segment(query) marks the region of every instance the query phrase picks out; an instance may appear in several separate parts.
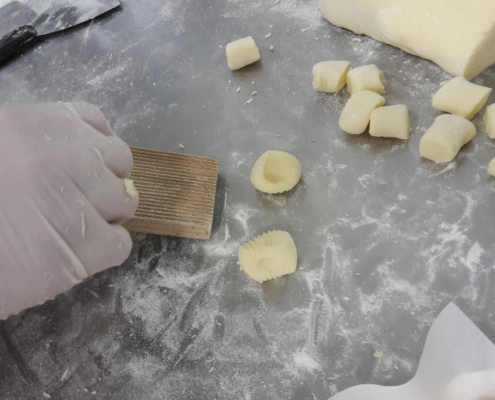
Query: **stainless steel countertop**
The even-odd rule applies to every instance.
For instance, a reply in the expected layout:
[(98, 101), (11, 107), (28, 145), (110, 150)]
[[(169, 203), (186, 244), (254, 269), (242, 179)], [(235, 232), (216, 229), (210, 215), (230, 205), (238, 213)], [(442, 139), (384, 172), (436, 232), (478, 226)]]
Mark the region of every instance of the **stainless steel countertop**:
[[(315, 1), (165, 0), (125, 0), (121, 8), (89, 23), (50, 37), (0, 69), (0, 104), (51, 101), (88, 101), (101, 107), (119, 136), (131, 145), (212, 157), (219, 160), (220, 170), (213, 236), (208, 242), (147, 235), (134, 235), (135, 247), (125, 264), (96, 275), (50, 302), (0, 322), (0, 399), (41, 399), (44, 391), (54, 399), (326, 399), (336, 392), (360, 383), (397, 385), (413, 377), (429, 327), (442, 308), (452, 300), (495, 342), (495, 180), (486, 174), (487, 165), (495, 155), (495, 143), (485, 136), (481, 113), (473, 121), (480, 132), (450, 165), (436, 165), (419, 157), (419, 139), (439, 113), (430, 106), (432, 95), (449, 76), (435, 65), (391, 47), (332, 26), (322, 18)], [(375, 63), (385, 72), (388, 104), (406, 104), (410, 110), (413, 130), (409, 141), (346, 135), (338, 127), (338, 117), (349, 96), (345, 90), (334, 96), (313, 91), (311, 69), (316, 62), (330, 59), (346, 59), (354, 66)], [(289, 230), (299, 250), (299, 265), (296, 273), (261, 285), (249, 279), (236, 265), (238, 246), (271, 229)], [(257, 158), (268, 149), (286, 150), (297, 156), (303, 166), (303, 180), (291, 192), (277, 196), (258, 193), (249, 182), (250, 169)], [(229, 41), (252, 34), (262, 53), (262, 61), (234, 73), (228, 69), (223, 48)], [(495, 67), (477, 77), (474, 82), (495, 87)], [(256, 89), (252, 104), (244, 104)]]

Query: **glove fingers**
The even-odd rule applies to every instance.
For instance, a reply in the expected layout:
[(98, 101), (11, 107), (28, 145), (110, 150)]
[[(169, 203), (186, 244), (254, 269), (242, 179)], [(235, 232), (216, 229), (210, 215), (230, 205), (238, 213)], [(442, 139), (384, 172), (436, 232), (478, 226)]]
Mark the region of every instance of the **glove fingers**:
[[(55, 228), (63, 237), (67, 244), (66, 248), (70, 250), (84, 267), (88, 275), (119, 265), (129, 256), (132, 246), (132, 241), (128, 232), (121, 225), (107, 223), (88, 198), (70, 206), (60, 203), (59, 207), (50, 207), (51, 220)], [(75, 184), (67, 190), (75, 191), (72, 197), (81, 195), (75, 193), (80, 190)], [(60, 219), (60, 215), (52, 215), (58, 212), (67, 217)], [(77, 212), (74, 208), (78, 208)]]
[(68, 175), (80, 192), (76, 196), (76, 198), (84, 197), (89, 201), (104, 220), (113, 223), (121, 223), (131, 218), (134, 214), (137, 208), (139, 200), (138, 194), (131, 180), (118, 178), (107, 166), (100, 155), (100, 151), (95, 148), (93, 150), (87, 149), (78, 153), (77, 157), (71, 157), (63, 169)]
[(105, 184), (97, 187), (91, 187), (87, 189), (85, 194), (102, 218), (109, 223), (120, 224), (130, 219), (135, 213), (138, 207), (139, 197), (131, 180), (127, 179), (120, 179), (116, 177), (108, 170), (108, 176), (105, 180)]
[(88, 275), (92, 275), (99, 272), (114, 266), (119, 266), (128, 258), (132, 248), (132, 240), (128, 231), (120, 225), (113, 224), (109, 224), (101, 218), (90, 219), (87, 227), (88, 233), (94, 241), (87, 246), (87, 251), (84, 257), (84, 262)]
[(114, 173), (118, 178), (125, 178), (129, 177), (133, 166), (133, 158), (130, 149), (124, 141), (117, 137), (113, 137), (109, 138), (104, 138), (99, 140), (95, 148), (98, 156), (103, 160), (108, 169)]
[(89, 140), (88, 145), (94, 143), (96, 151), (99, 157), (103, 159), (108, 168), (116, 175), (121, 178), (128, 178), (131, 172), (133, 164), (132, 154), (127, 144), (115, 135), (111, 129), (104, 115), (97, 107), (87, 103), (64, 103), (63, 105), (73, 112), (77, 114), (82, 120), (93, 128), (86, 131)]
[[(118, 225), (108, 223), (102, 217), (86, 194), (81, 192), (81, 187), (67, 176), (63, 191), (59, 194), (54, 192), (48, 192), (46, 197), (36, 204), (40, 213), (50, 226), (50, 230), (58, 235), (60, 240), (51, 242), (57, 242), (56, 249), (50, 250), (49, 256), (55, 259), (48, 265), (55, 264), (57, 260), (70, 260), (66, 264), (65, 270), (59, 274), (74, 277), (74, 283), (84, 278), (84, 269), (89, 275), (120, 264), (125, 260), (131, 251), (132, 243), (130, 236), (126, 230)], [(46, 186), (43, 177), (37, 184)], [(77, 199), (77, 201), (67, 201), (71, 199)]]
[(99, 108), (91, 104), (82, 102), (77, 102), (73, 103), (62, 103), (69, 109), (77, 114), (82, 120), (101, 133), (106, 136), (116, 136), (104, 115)]

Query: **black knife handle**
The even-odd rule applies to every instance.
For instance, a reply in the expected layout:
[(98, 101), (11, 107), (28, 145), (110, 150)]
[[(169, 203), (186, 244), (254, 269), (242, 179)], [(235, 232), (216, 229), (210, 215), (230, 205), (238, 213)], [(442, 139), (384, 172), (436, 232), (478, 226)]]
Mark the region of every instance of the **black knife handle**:
[(19, 28), (11, 32), (0, 39), (0, 63), (1, 63), (7, 60), (21, 48), (21, 46), (28, 42), (37, 36), (37, 31), (33, 26), (27, 25)]

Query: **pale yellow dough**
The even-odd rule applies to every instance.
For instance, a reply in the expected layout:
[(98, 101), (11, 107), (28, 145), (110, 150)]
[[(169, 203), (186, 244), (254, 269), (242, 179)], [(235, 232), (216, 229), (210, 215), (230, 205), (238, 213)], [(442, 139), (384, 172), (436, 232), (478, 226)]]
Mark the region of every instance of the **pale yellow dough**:
[[(333, 24), (350, 30), (358, 34), (365, 34), (379, 41), (399, 47), (408, 52), (433, 61), (454, 76), (463, 76), (470, 80), (495, 62), (495, 1), (491, 0), (319, 0), (320, 7), (325, 17)], [(398, 68), (402, 67), (399, 62)]]
[(489, 138), (494, 139), (495, 139), (495, 104), (491, 104), (493, 105), (488, 106), (486, 110), (486, 113), (484, 117), (484, 121), (486, 126), (486, 131)]
[(341, 129), (350, 134), (360, 134), (365, 131), (370, 121), (370, 116), (373, 110), (384, 105), (385, 103), (385, 99), (377, 93), (370, 91), (359, 91), (351, 96), (346, 105), (341, 115), (339, 122)]
[(351, 95), (359, 91), (366, 90), (372, 91), (381, 94), (385, 93), (385, 88), (382, 81), (383, 77), (383, 74), (376, 65), (372, 64), (355, 68), (349, 71), (346, 78), (347, 89)]
[(134, 180), (128, 179), (124, 179), (124, 185), (126, 193), (131, 197), (134, 197), (138, 195), (138, 193), (133, 181)]
[(420, 154), (424, 157), (439, 163), (448, 162), (453, 160), (461, 148), (473, 138), (476, 134), (476, 128), (471, 122), (464, 118), (456, 115), (451, 115), (445, 114), (436, 118), (434, 123), (421, 139), (420, 144)]
[(495, 157), (490, 163), (488, 169), (488, 173), (492, 175), (493, 176), (495, 176)]
[(456, 77), (440, 88), (433, 98), (433, 105), (436, 109), (460, 116), (470, 120), (480, 111), (487, 101), (492, 89), (474, 84), (461, 77)]
[(350, 63), (346, 61), (324, 61), (313, 66), (313, 86), (315, 90), (332, 93), (338, 92), (343, 88), (346, 82), (346, 75), (350, 68)]
[(409, 139), (410, 131), (410, 121), (407, 107), (404, 105), (392, 105), (394, 106), (379, 107), (372, 111), (370, 119), (370, 127), (369, 132), (371, 136), (380, 137), (387, 137), (403, 139)]
[(262, 282), (292, 273), (296, 270), (297, 262), (297, 250), (294, 242), (290, 234), (284, 231), (270, 231), (254, 239), (240, 248), (238, 253), (239, 263), (241, 267), (246, 273), (250, 277), (255, 281)]
[(226, 47), (226, 53), (227, 61), (228, 65), (231, 70), (236, 70), (244, 67), (257, 61), (261, 58), (257, 45), (252, 37), (248, 37), (229, 43)]
[(301, 176), (301, 167), (298, 159), (289, 153), (281, 151), (267, 151), (255, 163), (251, 172), (251, 181), (254, 187), (259, 190), (266, 193), (279, 193), (287, 191), (293, 188), (298, 182)]

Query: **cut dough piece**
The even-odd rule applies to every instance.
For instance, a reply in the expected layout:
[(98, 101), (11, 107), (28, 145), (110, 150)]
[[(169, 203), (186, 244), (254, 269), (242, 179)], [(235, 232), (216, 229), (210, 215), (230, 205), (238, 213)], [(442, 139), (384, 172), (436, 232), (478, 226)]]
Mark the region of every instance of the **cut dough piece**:
[(494, 176), (495, 176), (495, 157), (490, 163), (488, 169), (488, 173)]
[(392, 105), (394, 106), (380, 107), (372, 111), (370, 119), (370, 127), (369, 132), (371, 136), (380, 137), (390, 137), (402, 139), (409, 139), (411, 129), (410, 126), (410, 121), (407, 107), (404, 105)]
[(488, 137), (492, 139), (495, 139), (495, 104), (491, 104), (493, 105), (488, 106), (486, 110), (486, 113), (483, 120), (484, 120)]
[(313, 86), (315, 90), (332, 93), (340, 91), (344, 86), (346, 82), (346, 76), (350, 68), (350, 63), (346, 61), (324, 61), (313, 66)]
[(241, 246), (238, 253), (239, 264), (249, 277), (259, 282), (262, 282), (292, 273), (296, 270), (297, 262), (297, 250), (294, 242), (290, 234), (284, 231), (270, 231)]
[(492, 89), (474, 84), (461, 77), (456, 77), (440, 88), (433, 98), (433, 105), (436, 109), (460, 116), (470, 120), (478, 113), (485, 104), (489, 96)]
[(226, 53), (227, 61), (228, 65), (231, 70), (236, 70), (244, 67), (257, 61), (261, 58), (258, 48), (255, 42), (251, 36), (244, 38), (227, 44), (226, 49)]
[(476, 128), (471, 122), (464, 118), (456, 115), (451, 115), (445, 114), (436, 118), (434, 123), (421, 139), (420, 144), (420, 154), (424, 157), (439, 163), (448, 162), (453, 160), (461, 148), (473, 138), (476, 134)]
[(373, 0), (319, 0), (320, 7), (326, 19), (335, 25), (348, 29), (359, 34), (365, 34), (375, 39), (401, 48), (407, 52), (433, 61), (454, 76), (463, 76), (470, 80), (495, 62), (495, 2), (491, 0)]
[(358, 92), (358, 91), (367, 90), (375, 92), (379, 94), (385, 93), (385, 88), (382, 82), (383, 76), (383, 72), (379, 70), (377, 66), (373, 64), (367, 65), (356, 68), (348, 72), (346, 80), (347, 85), (347, 89), (350, 94), (354, 94)]
[(279, 193), (287, 191), (293, 188), (298, 182), (301, 176), (301, 167), (298, 159), (289, 153), (281, 151), (266, 151), (256, 162), (253, 167), (251, 174), (251, 181), (254, 187), (259, 190), (266, 193)]
[(370, 116), (373, 110), (385, 104), (385, 99), (377, 93), (370, 91), (360, 91), (351, 96), (346, 105), (341, 115), (339, 122), (341, 129), (350, 134), (360, 134), (365, 131), (370, 121)]

